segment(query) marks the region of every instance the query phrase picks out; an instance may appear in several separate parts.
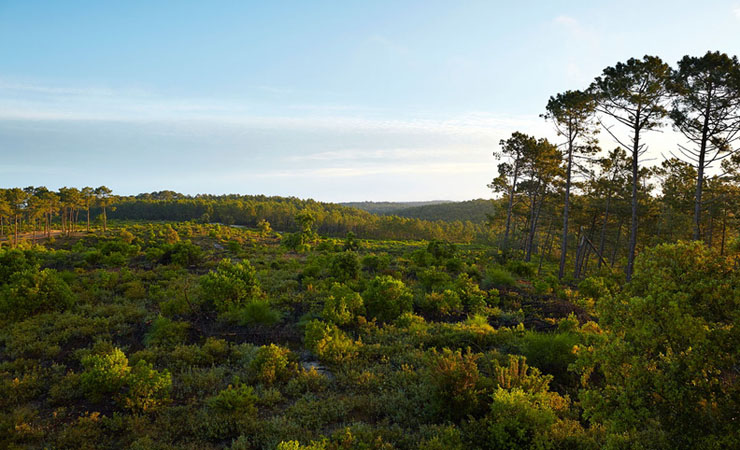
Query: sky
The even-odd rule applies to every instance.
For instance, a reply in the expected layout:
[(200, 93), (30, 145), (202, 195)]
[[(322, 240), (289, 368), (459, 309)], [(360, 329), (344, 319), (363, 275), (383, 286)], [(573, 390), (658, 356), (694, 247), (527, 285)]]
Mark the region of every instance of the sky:
[[(605, 67), (646, 54), (656, 55), (673, 65), (685, 54), (700, 56), (710, 49), (740, 55), (740, 1), (519, 1), (268, 1), (128, 1), (124, 2), (0, 0), (0, 186), (107, 186), (120, 196), (169, 189), (188, 194), (225, 193), (281, 195), (329, 201), (362, 201), (461, 200), (493, 196), (486, 186), (496, 175), (498, 141), (518, 130), (557, 141), (551, 125), (540, 118), (549, 97), (565, 90), (585, 88)], [(655, 164), (680, 141), (669, 127), (648, 137), (650, 161)], [(611, 149), (616, 144), (602, 132), (602, 148)]]

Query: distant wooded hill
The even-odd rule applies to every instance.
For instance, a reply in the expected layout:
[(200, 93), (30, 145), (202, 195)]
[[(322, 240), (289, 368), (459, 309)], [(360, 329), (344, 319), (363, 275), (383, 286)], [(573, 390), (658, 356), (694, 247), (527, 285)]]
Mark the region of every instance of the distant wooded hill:
[(440, 201), (416, 202), (359, 202), (345, 203), (341, 205), (364, 210), (378, 215), (395, 215), (401, 217), (435, 221), (439, 220), (448, 221), (470, 221), (476, 223), (484, 222), (487, 218), (485, 214), (493, 214), (495, 210), (494, 202), (489, 199), (476, 199), (462, 202)]
[(353, 202), (339, 203), (343, 206), (359, 209), (375, 214), (388, 215), (397, 215), (398, 212), (412, 208), (424, 206), (438, 205), (440, 204), (453, 203), (452, 201), (442, 200), (436, 200), (432, 201), (406, 202), (374, 202), (370, 201), (360, 202)]

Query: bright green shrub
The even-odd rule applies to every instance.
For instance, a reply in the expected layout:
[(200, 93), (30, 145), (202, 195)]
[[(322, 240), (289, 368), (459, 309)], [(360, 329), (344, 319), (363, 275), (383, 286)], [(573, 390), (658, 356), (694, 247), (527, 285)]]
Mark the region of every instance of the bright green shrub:
[(638, 442), (648, 442), (661, 434), (673, 448), (696, 448), (737, 447), (740, 441), (737, 423), (737, 400), (740, 396), (740, 383), (728, 381), (737, 377), (737, 363), (740, 359), (740, 273), (736, 256), (722, 256), (698, 242), (680, 242), (675, 244), (664, 244), (646, 250), (637, 257), (632, 281), (619, 294), (604, 297), (596, 304), (600, 317), (599, 325), (606, 333), (606, 338), (596, 343), (595, 351), (582, 351), (580, 363), (590, 368), (585, 373), (599, 367), (603, 382), (582, 394), (586, 414), (595, 422), (604, 423), (612, 437), (626, 436)]
[(324, 306), (321, 315), (324, 320), (339, 325), (346, 325), (352, 322), (358, 314), (364, 313), (363, 300), (359, 293), (342, 284), (334, 283), (331, 288), (329, 293), (324, 302)]
[(462, 312), (462, 302), (457, 292), (447, 289), (443, 292), (434, 292), (426, 294), (419, 302), (419, 307), (422, 312), (434, 315), (441, 316), (458, 313)]
[(99, 354), (92, 354), (85, 357), (81, 361), (85, 370), (81, 375), (80, 380), (82, 388), (90, 397), (93, 401), (99, 401), (106, 394), (111, 394), (118, 393), (127, 381), (131, 369), (128, 364), (128, 360), (122, 350), (115, 348), (105, 353)]
[(516, 388), (511, 390), (499, 389), (492, 395), (492, 401), (488, 415), (482, 419), (473, 422), (467, 426), (466, 439), (472, 447), (483, 449), (532, 449), (543, 450), (555, 448), (556, 444), (549, 433), (558, 420), (557, 411), (567, 408), (567, 402), (557, 394), (546, 392), (532, 393)]
[(222, 390), (217, 394), (208, 399), (208, 406), (219, 411), (231, 413), (234, 412), (251, 416), (255, 416), (257, 412), (257, 404), (258, 398), (252, 387), (238, 382), (235, 386), (230, 384), (226, 389)]
[(237, 263), (233, 263), (228, 259), (224, 259), (219, 263), (217, 270), (201, 277), (200, 283), (205, 301), (205, 305), (222, 312), (243, 306), (250, 300), (261, 297), (262, 293), (256, 275), (256, 271), (247, 260)]
[(390, 276), (378, 276), (371, 281), (362, 296), (368, 316), (376, 319), (382, 322), (391, 321), (397, 318), (401, 313), (412, 310), (412, 305), (413, 297), (410, 291), (406, 287), (403, 282)]
[(154, 410), (168, 402), (172, 384), (171, 376), (168, 370), (160, 372), (152, 368), (152, 365), (142, 360), (137, 363), (131, 370), (125, 380), (126, 389), (121, 402), (125, 408), (138, 412), (146, 412)]
[(356, 357), (358, 353), (358, 344), (353, 341), (334, 325), (325, 323), (317, 320), (311, 320), (306, 326), (304, 340), (305, 346), (322, 359), (337, 364), (348, 361)]
[(286, 380), (295, 374), (296, 370), (295, 364), (290, 362), (291, 356), (291, 352), (289, 349), (272, 344), (265, 346), (260, 347), (255, 358), (250, 365), (250, 369), (256, 373), (256, 377), (258, 381), (268, 384)]

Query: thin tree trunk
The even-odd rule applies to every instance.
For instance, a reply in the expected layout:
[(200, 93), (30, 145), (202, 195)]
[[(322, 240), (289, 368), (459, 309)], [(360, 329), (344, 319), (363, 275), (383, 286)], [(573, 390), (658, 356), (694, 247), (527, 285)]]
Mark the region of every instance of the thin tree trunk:
[(704, 113), (704, 121), (702, 129), (702, 136), (700, 145), (696, 190), (695, 197), (694, 220), (694, 240), (700, 240), (700, 226), (702, 202), (703, 179), (709, 126), (709, 116), (711, 105), (711, 94), (707, 96), (707, 104)]
[[(537, 194), (533, 194), (531, 205), (529, 234), (527, 240), (525, 256), (525, 261), (528, 262), (531, 260), (531, 255), (535, 233), (536, 231), (538, 211)], [(541, 208), (541, 200), (539, 204)]]
[(623, 225), (624, 220), (620, 216), (620, 219), (616, 234), (614, 246), (611, 259), (611, 267), (613, 268), (616, 260), (616, 256), (618, 251), (620, 238), (621, 236), (621, 229)]
[(724, 253), (725, 244), (726, 230), (726, 226), (727, 212), (726, 207), (723, 211), (722, 229), (721, 240), (721, 246), (720, 253), (723, 257)]
[[(633, 145), (632, 168), (632, 188), (631, 211), (631, 221), (629, 245), (628, 261), (626, 271), (626, 279), (628, 282), (631, 280), (634, 268), (634, 263), (636, 248), (638, 228), (638, 184), (639, 168), (638, 164), (639, 150), (639, 128), (635, 127)], [(634, 123), (639, 124), (640, 122), (639, 111)]]
[[(514, 195), (518, 176), (518, 161), (515, 164), (514, 174), (511, 187), (509, 194), (509, 198), (507, 212), (507, 216), (505, 228), (504, 243), (504, 249), (507, 250), (508, 248), (508, 241), (510, 229), (513, 204)], [(518, 160), (518, 154), (517, 157)]]
[[(600, 235), (599, 250), (599, 254), (603, 256), (605, 241), (605, 235), (608, 221), (609, 217), (611, 198), (611, 190), (608, 195), (605, 210), (604, 218)], [(597, 266), (600, 270), (602, 262), (602, 259), (600, 258)]]
[(563, 218), (563, 226), (561, 242), (561, 251), (559, 271), (558, 278), (562, 279), (564, 275), (567, 251), (568, 223), (570, 200), (571, 175), (572, 169), (573, 143), (573, 139), (569, 138), (568, 158), (566, 176), (566, 185), (564, 201)]
[(544, 245), (540, 249), (540, 257), (538, 267), (538, 276), (540, 275), (543, 263), (546, 248), (550, 240), (550, 237), (552, 233), (553, 218), (551, 214), (548, 226), (546, 236), (544, 241)]

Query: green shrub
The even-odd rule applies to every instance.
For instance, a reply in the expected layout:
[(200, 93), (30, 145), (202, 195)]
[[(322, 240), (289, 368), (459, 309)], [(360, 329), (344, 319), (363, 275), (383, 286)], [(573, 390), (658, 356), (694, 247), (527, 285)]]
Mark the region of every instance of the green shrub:
[(247, 260), (237, 263), (233, 263), (228, 259), (224, 259), (219, 264), (216, 270), (200, 278), (200, 283), (205, 299), (205, 305), (213, 308), (220, 312), (228, 311), (243, 306), (249, 301), (260, 297), (262, 293), (256, 275), (256, 271)]
[(316, 354), (320, 358), (332, 363), (339, 364), (350, 360), (356, 357), (358, 353), (358, 344), (354, 342), (333, 324), (329, 324), (316, 320), (312, 320), (306, 324), (304, 342), (306, 347)]
[(506, 262), (505, 267), (508, 271), (514, 274), (524, 277), (530, 278), (534, 276), (536, 272), (536, 266), (534, 263), (517, 260), (510, 260)]
[(161, 372), (153, 369), (151, 364), (141, 360), (132, 369), (126, 378), (125, 383), (127, 388), (122, 398), (122, 403), (125, 408), (138, 412), (148, 412), (156, 409), (168, 402), (172, 384), (171, 375), (167, 369)]
[(70, 288), (58, 272), (52, 269), (46, 269), (39, 271), (27, 269), (20, 272), (16, 272), (9, 276), (7, 283), (0, 286), (0, 320), (19, 320), (38, 313), (49, 311), (62, 311), (70, 307), (74, 302), (74, 296)]
[(184, 322), (174, 321), (166, 317), (159, 316), (153, 321), (148, 332), (143, 339), (146, 346), (152, 346), (156, 345), (168, 347), (174, 347), (175, 345), (182, 344), (186, 342), (190, 325), (188, 322)]
[(459, 295), (455, 292), (449, 289), (448, 289), (441, 293), (437, 292), (428, 293), (420, 300), (419, 305), (420, 310), (425, 313), (440, 316), (458, 313), (462, 312), (462, 302)]
[(209, 398), (207, 402), (209, 407), (217, 410), (223, 412), (233, 413), (234, 412), (251, 416), (255, 416), (257, 412), (256, 404), (258, 400), (258, 396), (254, 393), (254, 389), (250, 386), (237, 382), (235, 386), (230, 384), (226, 389), (219, 391), (216, 395)]
[(331, 288), (329, 294), (324, 301), (324, 305), (321, 316), (326, 321), (340, 325), (346, 325), (352, 322), (358, 314), (364, 313), (363, 300), (359, 293), (342, 284), (334, 283)]
[(81, 375), (80, 380), (83, 389), (93, 401), (100, 401), (105, 394), (118, 393), (127, 381), (131, 369), (128, 364), (128, 359), (122, 351), (116, 347), (111, 350), (101, 354), (94, 354), (84, 357), (81, 362), (85, 370)]
[(291, 363), (291, 352), (289, 349), (272, 344), (268, 346), (263, 346), (258, 349), (255, 359), (250, 363), (250, 369), (255, 372), (257, 380), (267, 384), (271, 384), (277, 381), (285, 381), (296, 373), (296, 367), (294, 363)]
[(511, 287), (515, 285), (516, 281), (513, 276), (509, 272), (502, 268), (498, 267), (491, 267), (486, 271), (484, 281), (485, 284), (490, 287), (495, 287), (500, 286), (507, 287)]
[(521, 352), (527, 359), (530, 364), (538, 368), (545, 373), (553, 375), (556, 381), (562, 385), (568, 385), (575, 381), (574, 375), (568, 372), (568, 366), (577, 360), (573, 349), (579, 341), (578, 336), (573, 333), (548, 333), (528, 332), (523, 336), (521, 347)]
[(243, 307), (238, 310), (237, 314), (238, 320), (241, 325), (247, 325), (256, 324), (271, 325), (280, 321), (281, 315), (279, 311), (273, 309), (269, 301), (258, 299), (254, 299), (247, 302)]
[(352, 280), (358, 278), (360, 270), (360, 263), (356, 252), (352, 251), (345, 251), (334, 254), (332, 257), (329, 265), (330, 275), (342, 281)]
[(427, 292), (436, 291), (442, 291), (449, 287), (452, 281), (450, 275), (443, 271), (442, 271), (435, 267), (430, 267), (428, 268), (417, 271), (417, 276), (421, 284)]
[(412, 310), (413, 297), (402, 281), (393, 278), (389, 276), (378, 276), (371, 281), (362, 296), (368, 316), (376, 319), (382, 322), (392, 321), (398, 317), (401, 313)]
[(431, 357), (429, 375), (431, 384), (434, 388), (434, 398), (432, 406), (437, 414), (445, 418), (457, 421), (475, 412), (479, 406), (479, 395), (481, 391), (479, 386), (480, 376), (476, 361), (480, 356), (469, 352), (463, 354), (460, 350), (454, 351), (444, 348), (441, 353), (434, 352)]

